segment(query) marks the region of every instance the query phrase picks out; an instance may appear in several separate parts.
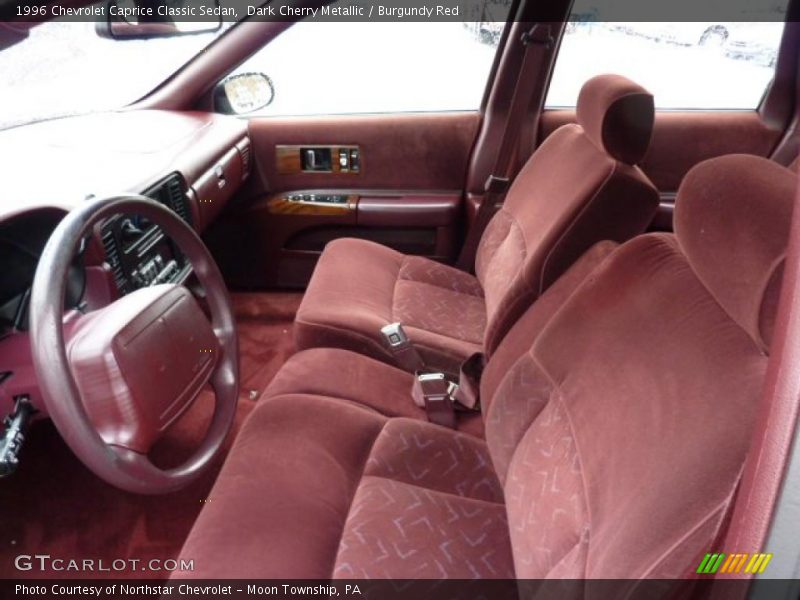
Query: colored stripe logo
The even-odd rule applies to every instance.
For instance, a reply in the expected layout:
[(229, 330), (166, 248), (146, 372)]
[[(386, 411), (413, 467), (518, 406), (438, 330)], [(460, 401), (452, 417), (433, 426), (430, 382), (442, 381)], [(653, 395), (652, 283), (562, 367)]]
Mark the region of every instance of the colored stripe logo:
[(695, 572), (699, 574), (737, 574), (742, 572), (752, 574), (763, 573), (773, 556), (773, 554), (754, 553), (735, 553), (731, 554), (719, 553), (707, 553)]

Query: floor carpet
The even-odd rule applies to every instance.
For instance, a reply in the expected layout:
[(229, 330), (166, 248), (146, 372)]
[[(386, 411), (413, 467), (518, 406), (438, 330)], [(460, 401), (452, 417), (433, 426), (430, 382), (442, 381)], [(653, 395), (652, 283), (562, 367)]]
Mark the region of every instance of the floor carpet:
[[(169, 559), (177, 555), (215, 480), (222, 459), (199, 481), (180, 492), (159, 496), (142, 496), (123, 492), (101, 481), (76, 458), (49, 421), (39, 421), (32, 426), (22, 456), (20, 469), (12, 476), (0, 481), (0, 578), (37, 577), (35, 572), (18, 572), (13, 561), (20, 554), (48, 554), (55, 558), (103, 560), (107, 566), (113, 559)], [(234, 294), (232, 298), (239, 332), (241, 391), (235, 430), (227, 439), (226, 450), (260, 394), (286, 359), (293, 353), (292, 322), (301, 298), (300, 294), (269, 293), (265, 294)], [(213, 395), (205, 392), (151, 453), (152, 460), (161, 466), (178, 465), (190, 454), (204, 433), (213, 408)], [(163, 573), (127, 570), (86, 574), (46, 572), (42, 576), (99, 577), (163, 577)]]

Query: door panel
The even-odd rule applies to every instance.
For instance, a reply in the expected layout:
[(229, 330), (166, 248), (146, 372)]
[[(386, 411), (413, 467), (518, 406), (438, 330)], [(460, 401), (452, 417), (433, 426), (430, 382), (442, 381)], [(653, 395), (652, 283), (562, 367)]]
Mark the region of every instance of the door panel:
[[(316, 117), (288, 119), (255, 118), (250, 121), (249, 129), (256, 157), (269, 184), (269, 191), (276, 192), (308, 188), (333, 188), (413, 190), (460, 190), (463, 185), (467, 162), (479, 121), (478, 112), (394, 115)], [(316, 173), (285, 174), (279, 173), (276, 157), (276, 146), (286, 145), (303, 146), (323, 144), (360, 146), (361, 152), (361, 169), (359, 174)]]
[(781, 131), (767, 127), (756, 111), (740, 112), (661, 112), (657, 113), (651, 146), (641, 166), (657, 187), (664, 193), (675, 193), (687, 172), (698, 163), (711, 158), (734, 153), (754, 154), (765, 157), (769, 156), (781, 137)]
[[(480, 120), (478, 112), (290, 118), (257, 118), (250, 120), (249, 129), (256, 169), (243, 197), (206, 233), (206, 240), (232, 288), (259, 289), (270, 287), (304, 288), (325, 243), (340, 237), (357, 237), (382, 243), (403, 252), (427, 256), (442, 261), (451, 261), (456, 251), (462, 215), (462, 191), (469, 157)], [(339, 167), (338, 158), (341, 150), (344, 161), (354, 149), (358, 152), (357, 169)], [(307, 154), (316, 149), (325, 151), (315, 155)]]
[[(781, 139), (782, 131), (769, 127), (761, 118), (757, 111), (657, 111), (653, 136), (648, 153), (640, 166), (660, 191), (662, 198), (662, 205), (654, 223), (654, 229), (671, 230), (674, 198), (682, 179), (691, 168), (704, 160), (732, 153), (743, 153), (769, 157)], [(555, 109), (544, 111), (541, 121), (540, 134), (542, 140), (562, 125), (576, 122), (575, 111)]]

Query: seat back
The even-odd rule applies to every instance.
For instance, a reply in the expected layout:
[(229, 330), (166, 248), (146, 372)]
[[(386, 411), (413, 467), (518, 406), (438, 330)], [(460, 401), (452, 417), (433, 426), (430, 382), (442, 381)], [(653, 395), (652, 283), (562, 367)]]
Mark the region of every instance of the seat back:
[(658, 194), (654, 186), (635, 164), (642, 159), (649, 145), (654, 119), (653, 97), (631, 80), (615, 75), (602, 75), (587, 81), (580, 94), (577, 109), (578, 124), (565, 125), (549, 136), (532, 156), (516, 178), (501, 209), (489, 223), (477, 251), (475, 272), (484, 289), (488, 320), (484, 340), (485, 351), (490, 355), (522, 312), (582, 254), (599, 240), (625, 241), (644, 231), (654, 216), (658, 203)]
[(517, 324), (489, 364), (482, 383), (487, 440), (496, 470), (504, 488), (516, 574), (520, 578), (670, 578), (686, 576), (712, 548), (732, 499), (748, 448), (767, 361), (797, 180), (792, 172), (767, 160), (749, 156), (731, 156), (705, 162), (690, 172), (679, 192), (676, 208), (676, 234), (647, 234), (622, 245), (592, 272), (546, 324), (538, 318), (539, 302)]

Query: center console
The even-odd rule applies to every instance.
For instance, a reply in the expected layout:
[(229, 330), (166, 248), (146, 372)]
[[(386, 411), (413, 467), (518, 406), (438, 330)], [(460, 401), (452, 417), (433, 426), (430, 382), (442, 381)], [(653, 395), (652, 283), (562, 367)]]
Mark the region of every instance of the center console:
[[(101, 235), (107, 261), (112, 271), (120, 295), (125, 295), (137, 289), (163, 283), (182, 283), (191, 273), (191, 266), (179, 249), (157, 226), (142, 217), (134, 215), (117, 215), (102, 224)], [(191, 225), (191, 211), (188, 204), (186, 183), (178, 173), (174, 173), (142, 194), (165, 205)]]

